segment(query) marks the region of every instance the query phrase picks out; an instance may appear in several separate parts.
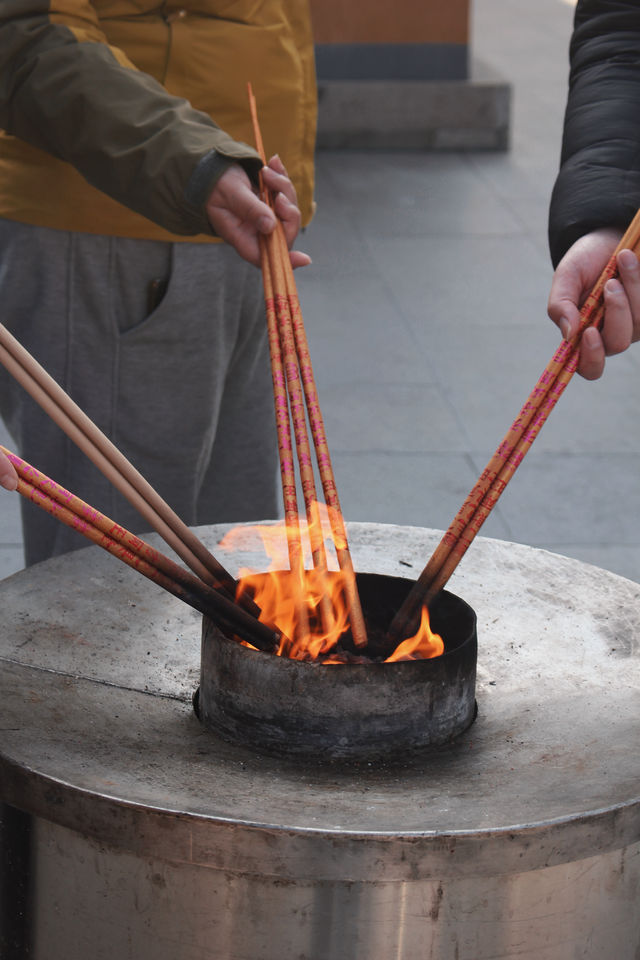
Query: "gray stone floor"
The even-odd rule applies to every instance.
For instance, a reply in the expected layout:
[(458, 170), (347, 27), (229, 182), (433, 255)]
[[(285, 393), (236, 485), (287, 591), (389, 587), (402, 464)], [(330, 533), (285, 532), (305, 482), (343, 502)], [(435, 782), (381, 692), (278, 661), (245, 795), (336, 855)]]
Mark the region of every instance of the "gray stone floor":
[[(558, 343), (557, 332), (545, 315), (551, 272), (546, 243), (547, 204), (558, 161), (573, 6), (561, 0), (480, 0), (473, 5), (473, 54), (513, 83), (512, 145), (508, 153), (463, 153), (321, 152), (318, 157), (317, 216), (300, 245), (313, 256), (313, 266), (298, 274), (298, 284), (341, 501), (347, 519), (446, 528), (531, 390)], [(640, 402), (640, 346), (609, 362), (603, 380), (591, 384), (575, 377), (482, 531), (486, 535), (549, 549), (640, 580), (640, 435), (636, 426)], [(0, 495), (0, 577), (22, 567), (17, 496)]]

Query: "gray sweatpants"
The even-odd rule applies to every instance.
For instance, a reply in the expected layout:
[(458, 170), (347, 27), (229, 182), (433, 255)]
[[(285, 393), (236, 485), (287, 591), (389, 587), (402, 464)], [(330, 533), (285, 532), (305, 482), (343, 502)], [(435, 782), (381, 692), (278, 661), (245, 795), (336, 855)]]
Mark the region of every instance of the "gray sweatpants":
[[(260, 273), (223, 244), (166, 243), (70, 233), (0, 220), (0, 319), (189, 525), (267, 519), (278, 516), (277, 449)], [(147, 524), (11, 377), (0, 366), (0, 412), (21, 456), (78, 496), (134, 532), (143, 532)], [(22, 513), (26, 564), (87, 545), (87, 540), (26, 501)], [(157, 307), (150, 306), (149, 295), (155, 280), (167, 287)]]

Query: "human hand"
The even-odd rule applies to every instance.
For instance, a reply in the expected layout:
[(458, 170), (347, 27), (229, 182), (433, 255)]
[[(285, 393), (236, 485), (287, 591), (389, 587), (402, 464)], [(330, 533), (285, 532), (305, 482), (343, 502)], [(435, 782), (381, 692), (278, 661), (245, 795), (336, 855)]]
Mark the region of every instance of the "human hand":
[(18, 476), (12, 464), (2, 450), (0, 450), (0, 486), (1, 486), (10, 491), (16, 490), (18, 483)]
[[(605, 357), (624, 352), (632, 342), (640, 340), (640, 263), (632, 250), (621, 250), (617, 256), (619, 278), (608, 279), (604, 289), (604, 321), (601, 332), (594, 327), (587, 328), (582, 335), (577, 372), (587, 380), (598, 379), (604, 373)], [(556, 269), (552, 282), (548, 303), (548, 315), (559, 327), (565, 339), (569, 339), (577, 332), (579, 325), (579, 310), (619, 242), (622, 232), (610, 229), (601, 229), (581, 237), (567, 252)]]
[[(260, 265), (259, 234), (271, 234), (276, 224), (276, 217), (271, 209), (261, 201), (254, 191), (248, 176), (239, 164), (232, 164), (218, 180), (209, 197), (206, 206), (207, 216), (216, 234), (236, 249), (240, 256), (257, 266)], [(262, 170), (264, 181), (275, 197), (274, 205), (275, 213), (282, 223), (288, 246), (291, 247), (300, 229), (300, 216), (295, 189), (279, 157), (274, 156)], [(308, 265), (311, 261), (307, 254), (290, 250), (290, 259), (293, 268)]]

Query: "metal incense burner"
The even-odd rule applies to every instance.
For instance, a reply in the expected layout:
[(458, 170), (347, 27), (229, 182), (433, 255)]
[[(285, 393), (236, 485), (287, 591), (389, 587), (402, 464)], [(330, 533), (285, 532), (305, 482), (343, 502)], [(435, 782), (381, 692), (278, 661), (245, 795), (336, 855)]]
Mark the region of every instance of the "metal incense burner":
[[(319, 760), (349, 759), (374, 761), (393, 757), (399, 758), (416, 749), (441, 746), (469, 727), (474, 717), (477, 641), (475, 612), (461, 598), (444, 591), (431, 610), (431, 628), (442, 636), (446, 648), (441, 656), (413, 661), (324, 664), (306, 662), (250, 649), (229, 638), (206, 617), (203, 623), (200, 685), (195, 704), (199, 719), (226, 738), (275, 754)], [(371, 574), (358, 574), (357, 583), (368, 630), (383, 633), (413, 584), (408, 579)]]
[[(478, 714), (474, 722), (441, 745), (408, 751), (398, 761), (349, 759), (323, 763), (298, 755), (276, 755), (224, 737), (195, 718), (191, 699), (200, 682), (201, 617), (94, 546), (35, 566), (0, 583), (0, 955), (3, 960), (329, 960), (638, 960), (640, 949), (640, 585), (586, 564), (516, 544), (477, 537), (451, 587), (477, 611), (479, 641), (476, 678)], [(441, 532), (377, 524), (349, 524), (349, 542), (357, 571), (390, 579), (417, 574), (441, 538)], [(231, 572), (265, 567), (262, 547), (247, 539), (223, 557)], [(215, 554), (227, 527), (208, 527), (198, 533)]]

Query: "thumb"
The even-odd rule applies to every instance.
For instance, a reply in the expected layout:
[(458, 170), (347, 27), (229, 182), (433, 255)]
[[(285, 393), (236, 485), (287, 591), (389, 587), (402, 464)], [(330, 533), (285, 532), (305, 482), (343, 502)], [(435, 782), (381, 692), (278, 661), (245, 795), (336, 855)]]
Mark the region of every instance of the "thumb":
[(559, 327), (564, 338), (568, 339), (577, 331), (579, 324), (579, 302), (582, 295), (583, 281), (579, 271), (572, 266), (560, 264), (553, 277), (548, 300), (548, 314), (551, 320)]
[(0, 486), (10, 491), (16, 491), (18, 484), (17, 474), (8, 459), (0, 454)]

